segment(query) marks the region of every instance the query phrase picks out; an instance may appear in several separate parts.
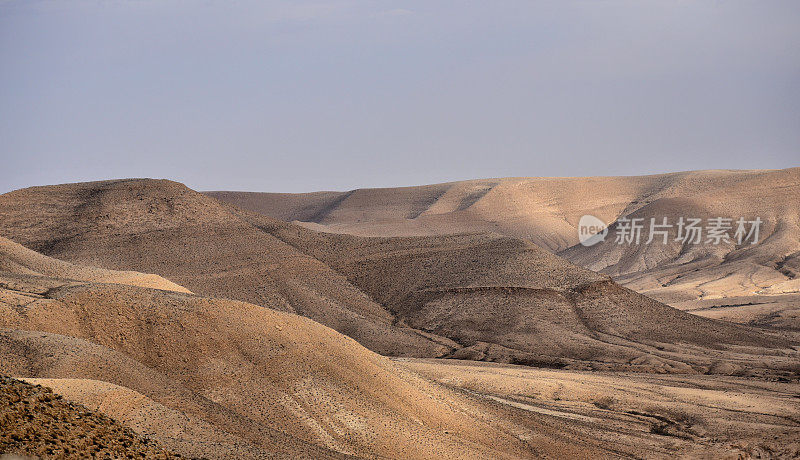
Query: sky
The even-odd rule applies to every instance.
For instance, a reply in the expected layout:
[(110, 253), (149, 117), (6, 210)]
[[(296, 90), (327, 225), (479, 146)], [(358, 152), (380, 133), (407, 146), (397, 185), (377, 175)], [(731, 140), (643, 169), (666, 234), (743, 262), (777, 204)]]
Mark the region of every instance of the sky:
[(27, 186), (126, 177), (169, 178), (199, 190), (237, 190), (293, 192), (413, 185), (486, 177), (632, 175), (698, 169), (755, 169), (800, 166), (800, 1), (738, 0), (427, 1), (74, 0), (0, 0), (0, 193)]

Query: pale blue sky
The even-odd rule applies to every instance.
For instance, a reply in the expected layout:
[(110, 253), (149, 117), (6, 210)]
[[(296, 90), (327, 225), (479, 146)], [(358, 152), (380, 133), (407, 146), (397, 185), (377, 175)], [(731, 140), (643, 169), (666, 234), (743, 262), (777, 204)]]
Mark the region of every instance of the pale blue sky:
[(481, 177), (639, 174), (706, 168), (780, 168), (800, 165), (800, 1), (615, 1), (294, 1), (82, 0), (36, 1), (0, 0), (0, 193), (24, 186), (123, 177), (172, 178), (200, 190), (304, 191), (419, 184)]

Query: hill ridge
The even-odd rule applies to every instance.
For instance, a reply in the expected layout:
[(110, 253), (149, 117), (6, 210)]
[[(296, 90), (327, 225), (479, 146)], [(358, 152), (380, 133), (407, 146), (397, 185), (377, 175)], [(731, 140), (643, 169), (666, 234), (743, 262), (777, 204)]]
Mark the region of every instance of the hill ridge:
[[(670, 305), (711, 317), (800, 331), (800, 288), (796, 274), (800, 272), (800, 218), (794, 202), (800, 201), (800, 167), (774, 170), (701, 170), (639, 176), (623, 176), (546, 178), (542, 177), (475, 180), (402, 188), (362, 189), (326, 213), (324, 219), (306, 221), (322, 202), (319, 194), (275, 194), (212, 192), (206, 193), (243, 208), (318, 231), (366, 236), (428, 236), (489, 231), (530, 241), (579, 265), (611, 275), (622, 284)], [(604, 243), (587, 249), (579, 244), (577, 226), (581, 216), (591, 215), (612, 226), (621, 217), (654, 218), (670, 217), (672, 223), (681, 215), (700, 217), (754, 217), (757, 212), (764, 222), (760, 242), (755, 248), (709, 247), (685, 248), (683, 252), (658, 245), (619, 248), (613, 245), (613, 231)], [(468, 197), (472, 189), (487, 191), (467, 207), (460, 206), (458, 197)], [(747, 308), (734, 307), (744, 303), (763, 303), (757, 296), (771, 296), (767, 306)], [(423, 212), (409, 213), (421, 203), (431, 203), (431, 195), (437, 197)], [(691, 263), (703, 256), (705, 263)]]
[[(683, 372), (704, 372), (716, 368), (710, 359), (653, 348), (643, 352), (639, 344), (649, 330), (650, 340), (683, 341), (703, 347), (746, 345), (761, 348), (788, 348), (792, 341), (769, 332), (701, 319), (675, 310), (617, 286), (608, 278), (577, 266), (527, 241), (494, 233), (476, 233), (434, 237), (368, 238), (315, 232), (219, 202), (176, 183), (148, 180), (52, 187), (0, 195), (0, 234), (49, 247), (46, 238), (59, 238), (62, 221), (72, 224), (74, 239), (52, 250), (52, 255), (76, 262), (99, 261), (98, 265), (154, 272), (166, 276), (200, 294), (237, 299), (302, 315), (329, 326), (383, 355), (416, 357), (463, 356), (489, 361), (534, 363), (543, 359), (555, 359), (570, 367), (651, 371), (651, 361), (638, 359), (645, 354), (683, 363)], [(738, 356), (729, 351), (713, 351), (714, 359), (743, 361), (758, 372), (791, 373), (783, 362), (755, 366), (753, 356)], [(513, 286), (567, 290), (563, 293), (535, 295), (502, 288)], [(617, 334), (625, 339), (611, 346), (595, 332)], [(672, 329), (650, 324), (655, 321), (674, 323)], [(40, 221), (33, 235), (25, 222)], [(606, 281), (598, 285), (572, 289), (590, 281)], [(469, 289), (489, 285), (501, 288), (489, 291)], [(584, 327), (586, 317), (593, 318), (594, 329)], [(486, 347), (490, 347), (477, 355), (470, 351)]]

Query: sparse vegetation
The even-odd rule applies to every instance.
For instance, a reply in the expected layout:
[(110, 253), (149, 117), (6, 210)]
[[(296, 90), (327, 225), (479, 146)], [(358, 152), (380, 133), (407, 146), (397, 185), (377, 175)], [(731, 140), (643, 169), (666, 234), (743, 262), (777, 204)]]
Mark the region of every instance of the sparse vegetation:
[(151, 440), (143, 437), (103, 415), (64, 400), (49, 388), (31, 384), (0, 375), (0, 448), (0, 452), (47, 458), (73, 458), (77, 457), (174, 459), (182, 457), (164, 450)]

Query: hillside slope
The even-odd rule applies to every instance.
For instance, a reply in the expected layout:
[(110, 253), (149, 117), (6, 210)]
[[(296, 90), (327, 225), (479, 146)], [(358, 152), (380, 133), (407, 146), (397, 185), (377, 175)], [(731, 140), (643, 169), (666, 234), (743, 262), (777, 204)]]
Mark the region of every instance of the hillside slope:
[[(148, 409), (153, 437), (186, 455), (236, 456), (240, 458), (341, 458), (345, 453), (362, 457), (457, 458), (525, 458), (540, 452), (555, 456), (601, 453), (592, 443), (577, 437), (566, 440), (558, 432), (535, 420), (518, 421), (508, 410), (447, 389), (408, 372), (344, 336), (309, 319), (242, 302), (115, 284), (86, 283), (4, 272), (0, 276), (0, 290), (0, 370), (15, 376), (40, 379), (69, 394), (79, 390), (92, 396), (114, 391), (111, 403)], [(115, 408), (105, 409), (132, 423), (138, 420)], [(526, 432), (527, 443), (518, 437)]]
[(0, 196), (0, 234), (73, 262), (95, 261), (102, 266), (156, 272), (201, 294), (234, 298), (307, 316), (351, 337), (373, 351), (386, 355), (428, 357), (443, 356), (560, 367), (669, 372), (766, 372), (792, 376), (793, 341), (755, 329), (706, 320), (684, 314), (616, 285), (607, 277), (580, 268), (523, 240), (489, 234), (475, 234), (450, 237), (366, 238), (319, 233), (222, 204), (172, 181), (126, 180), (25, 189)]
[[(677, 184), (670, 189), (660, 190), (610, 222), (609, 235), (606, 240), (591, 247), (577, 245), (558, 253), (576, 263), (609, 274), (625, 285), (658, 300), (698, 314), (748, 323), (800, 330), (800, 231), (800, 168), (790, 170), (756, 173), (720, 173), (706, 176), (702, 183)], [(637, 219), (649, 224), (652, 219), (671, 223), (666, 244), (660, 236), (649, 244), (618, 244), (615, 237), (619, 230), (619, 219)], [(705, 231), (699, 243), (679, 239), (677, 222), (681, 219), (699, 218)], [(729, 240), (709, 240), (708, 228), (712, 220), (720, 217), (730, 219)], [(754, 245), (755, 234), (738, 242), (735, 234), (739, 217), (748, 222), (760, 220), (758, 240)], [(748, 233), (753, 224), (744, 227)], [(650, 237), (645, 233), (642, 242)]]
[[(277, 194), (234, 192), (206, 192), (211, 196), (249, 210), (323, 231), (368, 236), (442, 235), (463, 232), (489, 231), (525, 239), (583, 266), (606, 273), (624, 285), (663, 302), (705, 316), (723, 318), (744, 323), (800, 329), (800, 219), (796, 203), (800, 202), (800, 167), (785, 170), (751, 171), (695, 171), (647, 176), (564, 178), (513, 178), (476, 180), (426, 186), (301, 194)], [(666, 216), (673, 225), (679, 217), (763, 219), (760, 242), (752, 247), (664, 244), (616, 247), (613, 230), (606, 243), (589, 248), (578, 246), (578, 220), (588, 213), (610, 225), (620, 218), (643, 218), (647, 224), (654, 217), (659, 223)]]
[(151, 180), (119, 180), (32, 188), (0, 195), (0, 235), (46, 255), (78, 264), (158, 274), (197, 293), (245, 301), (307, 316), (354, 338), (371, 349), (383, 354), (438, 356), (445, 348), (407, 328), (393, 326), (391, 315), (341, 276), (322, 263), (253, 226), (230, 212), (228, 207), (175, 182)]
[(101, 283), (112, 283), (189, 293), (187, 289), (157, 275), (140, 273), (133, 271), (118, 271), (78, 265), (66, 262), (40, 254), (6, 238), (0, 237), (0, 272), (35, 275)]
[(198, 417), (172, 407), (168, 407), (138, 392), (125, 387), (104, 381), (78, 378), (24, 378), (26, 382), (51, 388), (55, 394), (62, 396), (65, 400), (79, 404), (108, 416), (136, 432), (149, 438), (158, 440), (160, 444), (174, 452), (179, 452), (184, 456), (192, 458), (224, 458), (235, 453), (243, 458), (257, 458), (271, 455), (267, 449), (260, 449)]
[(49, 458), (74, 458), (79, 455), (100, 458), (134, 458), (173, 459), (181, 457), (165, 450), (147, 438), (143, 438), (115, 421), (81, 406), (66, 401), (46, 387), (31, 384), (0, 375), (0, 453)]
[(401, 321), (415, 328), (452, 339), (461, 346), (451, 351), (450, 357), (557, 367), (669, 372), (715, 372), (723, 361), (737, 369), (756, 369), (764, 366), (794, 375), (798, 370), (793, 363), (799, 355), (791, 347), (794, 342), (760, 330), (694, 316), (666, 306), (618, 285), (605, 276), (578, 267), (528, 242), (492, 234), (457, 235), (440, 237), (368, 238), (318, 233), (285, 224), (278, 224), (269, 231), (324, 261), (392, 312)]
[[(665, 406), (670, 396), (644, 391), (645, 397), (611, 411), (573, 400), (573, 392), (642, 392), (641, 381), (652, 377), (604, 373), (592, 378), (583, 373), (541, 374), (524, 367), (467, 367), (452, 360), (392, 361), (368, 351), (344, 336), (304, 318), (245, 303), (140, 287), (43, 277), (26, 273), (0, 272), (0, 369), (53, 389), (68, 404), (79, 403), (111, 417), (137, 432), (184, 456), (207, 458), (343, 458), (347, 453), (357, 457), (422, 458), (673, 458), (677, 455), (727, 457), (746, 452), (791, 451), (798, 424), (789, 416), (796, 408), (790, 385), (729, 380), (725, 394), (707, 387), (702, 375), (675, 377), (680, 386), (691, 385), (679, 399), (681, 411)], [(79, 420), (66, 419), (62, 410), (54, 424), (47, 421), (51, 411), (25, 405), (34, 422), (48, 427), (33, 438), (11, 405), (0, 407), (0, 416), (14, 419), (4, 450), (44, 454), (68, 446), (70, 453), (85, 453), (88, 447), (139, 449), (131, 437), (104, 419), (95, 424), (81, 412)], [(757, 424), (735, 422), (741, 400)], [(120, 442), (96, 437), (91, 430), (124, 434)], [(712, 418), (705, 418), (704, 400), (721, 406)], [(762, 389), (770, 384), (780, 391), (768, 398)], [(51, 405), (60, 397), (49, 394), (43, 401)], [(608, 383), (584, 387), (586, 379)], [(76, 433), (80, 442), (72, 443), (69, 433)], [(538, 395), (552, 392), (554, 401)], [(89, 437), (79, 430), (87, 424)]]

